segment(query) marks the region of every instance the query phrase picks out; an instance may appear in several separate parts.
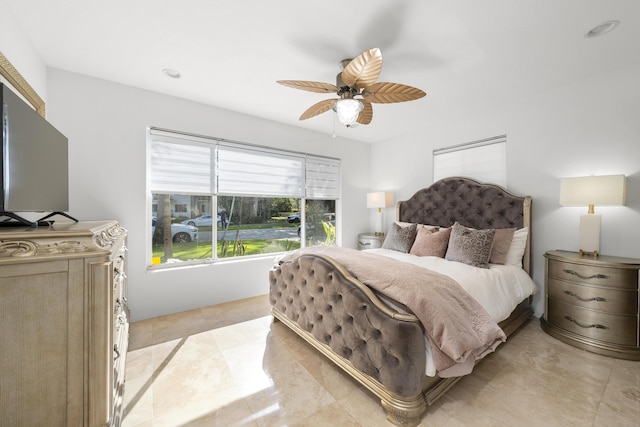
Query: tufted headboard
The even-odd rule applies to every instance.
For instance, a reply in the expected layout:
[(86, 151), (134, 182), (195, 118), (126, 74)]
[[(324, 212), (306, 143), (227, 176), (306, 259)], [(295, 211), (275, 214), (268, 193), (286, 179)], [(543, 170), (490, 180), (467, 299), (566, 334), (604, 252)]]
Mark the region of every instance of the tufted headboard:
[(529, 228), (527, 244), (523, 260), (523, 268), (530, 273), (531, 200), (531, 196), (518, 196), (497, 185), (482, 183), (473, 179), (461, 177), (450, 177), (436, 182), (429, 187), (419, 190), (409, 200), (398, 202), (397, 207), (397, 217), (399, 221), (448, 227), (452, 226), (456, 221), (465, 226), (478, 229), (499, 228)]

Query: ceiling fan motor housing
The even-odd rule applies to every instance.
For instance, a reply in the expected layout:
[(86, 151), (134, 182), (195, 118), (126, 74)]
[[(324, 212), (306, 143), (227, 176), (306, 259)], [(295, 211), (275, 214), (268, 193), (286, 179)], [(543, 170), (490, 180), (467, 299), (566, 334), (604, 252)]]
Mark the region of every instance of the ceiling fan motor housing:
[(355, 96), (359, 94), (359, 90), (355, 87), (346, 85), (342, 78), (342, 73), (338, 73), (336, 77), (336, 87), (338, 88), (337, 95), (342, 99), (351, 99)]

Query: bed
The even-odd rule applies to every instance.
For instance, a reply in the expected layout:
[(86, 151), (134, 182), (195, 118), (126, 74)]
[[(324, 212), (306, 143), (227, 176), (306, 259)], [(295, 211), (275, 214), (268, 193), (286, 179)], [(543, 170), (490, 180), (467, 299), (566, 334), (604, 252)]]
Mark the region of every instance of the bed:
[[(515, 195), (498, 186), (460, 177), (444, 179), (416, 192), (411, 198), (397, 204), (396, 220), (385, 237), (383, 248), (364, 251), (334, 247), (306, 248), (286, 254), (269, 270), (270, 300), (274, 321), (281, 321), (379, 398), (390, 422), (399, 426), (416, 426), (427, 409), (487, 354), (500, 349), (499, 345), (528, 321), (533, 315), (531, 300), (537, 289), (530, 276), (531, 197)], [(436, 299), (435, 295), (458, 291), (457, 286), (478, 288), (476, 274), (491, 275), (495, 272), (502, 280), (522, 282), (514, 296), (504, 297), (501, 290), (513, 287), (502, 282), (496, 290), (482, 290), (491, 299), (503, 301), (498, 309), (486, 307), (479, 297), (455, 293), (451, 301)], [(477, 331), (466, 332), (466, 319), (448, 318), (465, 309), (471, 322), (483, 325), (477, 348), (459, 349), (463, 345), (452, 341), (452, 335), (476, 337)], [(486, 253), (487, 243), (496, 253), (495, 265), (493, 257), (478, 261), (476, 253), (459, 255), (456, 251), (476, 251), (479, 244)], [(435, 282), (427, 297), (406, 297), (407, 292), (420, 292), (426, 281)], [(447, 240), (447, 253), (432, 254), (443, 249), (431, 242)], [(427, 274), (421, 263), (427, 262), (436, 270)], [(471, 256), (461, 262), (456, 256)], [(462, 309), (457, 306), (458, 299), (463, 301)], [(427, 240), (430, 244), (415, 249)]]

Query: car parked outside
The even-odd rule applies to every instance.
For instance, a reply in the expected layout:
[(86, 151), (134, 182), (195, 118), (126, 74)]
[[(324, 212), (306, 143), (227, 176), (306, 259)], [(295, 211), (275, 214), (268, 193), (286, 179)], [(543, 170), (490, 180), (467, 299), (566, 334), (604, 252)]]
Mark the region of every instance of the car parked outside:
[(295, 214), (292, 214), (287, 217), (287, 222), (290, 223), (300, 223), (301, 221), (299, 212)]
[[(182, 225), (183, 224), (194, 226), (212, 226), (212, 215), (203, 215), (198, 217), (182, 221)], [(219, 228), (222, 224), (220, 215), (217, 215), (217, 225)]]
[[(188, 243), (192, 241), (196, 241), (198, 237), (198, 229), (194, 226), (177, 223), (171, 223), (171, 229), (172, 239), (173, 243)], [(152, 219), (152, 234), (154, 236), (157, 220), (154, 216)]]

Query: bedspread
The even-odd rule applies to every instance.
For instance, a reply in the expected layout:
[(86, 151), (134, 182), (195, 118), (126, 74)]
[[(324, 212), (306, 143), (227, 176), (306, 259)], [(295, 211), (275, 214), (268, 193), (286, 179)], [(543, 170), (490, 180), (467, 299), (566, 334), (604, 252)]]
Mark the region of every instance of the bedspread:
[(316, 247), (297, 250), (284, 256), (280, 262), (285, 262), (305, 253), (318, 253), (332, 258), (343, 265), (356, 278), (367, 285), (406, 306), (420, 319), (431, 342), (435, 366), (438, 371), (443, 371), (456, 365), (481, 358), (507, 339), (505, 334), (479, 303), (464, 290), (456, 281), (445, 275), (383, 256), (340, 247)]

